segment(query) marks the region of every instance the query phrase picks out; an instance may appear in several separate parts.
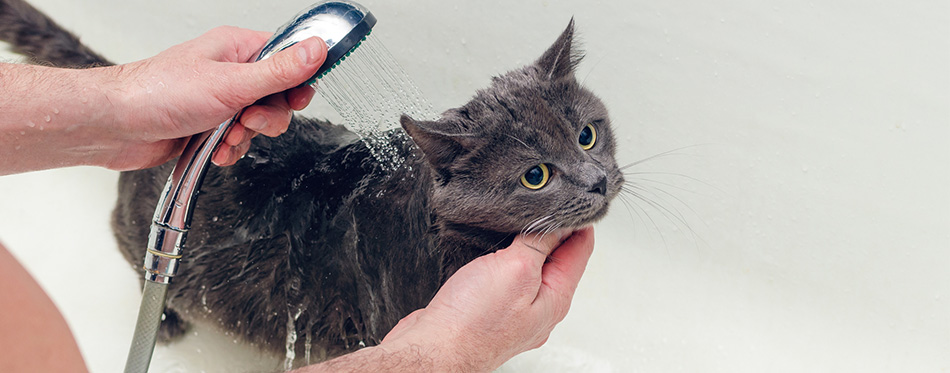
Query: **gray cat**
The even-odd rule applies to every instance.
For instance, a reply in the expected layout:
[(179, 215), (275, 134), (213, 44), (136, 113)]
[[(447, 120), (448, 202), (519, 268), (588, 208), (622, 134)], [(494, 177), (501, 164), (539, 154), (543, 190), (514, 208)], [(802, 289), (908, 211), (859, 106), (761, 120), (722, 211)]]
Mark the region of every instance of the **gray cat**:
[[(573, 22), (535, 63), (499, 76), (465, 105), (445, 111), (437, 121), (418, 121), (404, 115), (400, 119), (404, 131), (392, 131), (387, 135), (407, 162), (393, 172), (378, 164), (358, 137), (339, 125), (295, 116), (288, 132), (277, 138), (257, 137), (246, 157), (231, 167), (209, 169), (198, 199), (188, 245), (179, 273), (171, 283), (161, 337), (165, 342), (183, 334), (190, 322), (207, 322), (267, 350), (283, 351), (289, 330), (331, 356), (378, 343), (403, 316), (426, 305), (442, 283), (460, 267), (477, 257), (508, 246), (518, 233), (581, 227), (602, 218), (625, 180), (615, 161), (615, 144), (606, 109), (599, 99), (577, 82), (573, 74), (581, 55), (572, 46)], [(36, 61), (62, 66), (84, 66), (109, 64), (41, 14), (18, 0), (0, 0), (0, 37)], [(155, 168), (121, 173), (118, 200), (112, 223), (120, 250), (139, 273), (155, 203), (174, 162)], [(305, 352), (298, 342), (298, 356)]]

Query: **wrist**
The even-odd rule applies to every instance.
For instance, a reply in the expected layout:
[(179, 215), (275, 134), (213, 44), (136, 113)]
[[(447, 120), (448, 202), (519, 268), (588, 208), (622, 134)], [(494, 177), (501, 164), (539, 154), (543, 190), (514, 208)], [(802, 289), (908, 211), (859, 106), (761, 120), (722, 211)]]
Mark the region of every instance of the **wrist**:
[(453, 345), (431, 339), (424, 343), (414, 343), (406, 341), (385, 341), (378, 345), (361, 349), (349, 354), (318, 364), (295, 370), (294, 373), (341, 372), (359, 372), (366, 371), (366, 367), (373, 366), (373, 370), (397, 373), (432, 372), (488, 372), (491, 368), (481, 368), (468, 364), (463, 363)]
[(4, 89), (4, 102), (0, 103), (0, 141), (4, 146), (0, 147), (0, 158), (10, 160), (0, 168), (0, 174), (37, 170), (57, 167), (96, 164), (109, 145), (101, 124), (110, 112), (109, 100), (104, 96), (96, 77), (101, 73), (88, 70), (76, 70), (17, 64), (2, 64), (0, 68), (0, 84)]
[(57, 69), (56, 74), (64, 88), (61, 92), (67, 96), (54, 99), (51, 110), (59, 116), (51, 128), (56, 133), (48, 135), (61, 139), (61, 146), (58, 150), (61, 155), (72, 158), (80, 165), (105, 166), (122, 152), (122, 137), (128, 135), (122, 129), (115, 126), (119, 122), (116, 103), (121, 101), (115, 93), (117, 87), (111, 67), (88, 69)]
[(381, 344), (373, 347), (382, 351), (389, 355), (416, 362), (426, 371), (455, 372), (489, 372), (497, 368), (490, 362), (484, 360), (488, 357), (477, 355), (486, 352), (473, 349), (471, 345), (458, 336), (458, 331), (450, 327), (436, 326), (424, 323), (417, 323), (394, 338), (387, 337)]

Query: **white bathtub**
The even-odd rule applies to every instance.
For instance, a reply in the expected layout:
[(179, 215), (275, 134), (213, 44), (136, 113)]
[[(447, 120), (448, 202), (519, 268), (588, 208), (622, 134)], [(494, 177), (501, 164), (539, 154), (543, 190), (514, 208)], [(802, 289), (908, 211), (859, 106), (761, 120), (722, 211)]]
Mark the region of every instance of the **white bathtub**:
[[(950, 88), (950, 5), (940, 1), (824, 2), (714, 0), (701, 3), (619, 1), (509, 2), (363, 1), (381, 20), (373, 36), (384, 42), (439, 110), (463, 103), (493, 75), (534, 60), (574, 16), (588, 55), (577, 74), (607, 103), (619, 138), (622, 164), (674, 149), (689, 147), (636, 168), (661, 182), (654, 197), (681, 216), (685, 224), (655, 208), (645, 214), (615, 203), (612, 213), (597, 228), (597, 247), (568, 316), (543, 348), (518, 356), (503, 371), (788, 372), (933, 372), (950, 370)], [(0, 177), (0, 239), (35, 275), (66, 316), (92, 372), (116, 372), (123, 366), (139, 300), (138, 280), (118, 254), (107, 224), (117, 173), (93, 168), (75, 168)], [(105, 55), (120, 62), (144, 58), (220, 24), (272, 30), (308, 3), (255, 1), (153, 2), (37, 0), (33, 1)], [(208, 329), (180, 343), (157, 349), (153, 372), (248, 371), (276, 366), (276, 361), (262, 362), (255, 353)]]

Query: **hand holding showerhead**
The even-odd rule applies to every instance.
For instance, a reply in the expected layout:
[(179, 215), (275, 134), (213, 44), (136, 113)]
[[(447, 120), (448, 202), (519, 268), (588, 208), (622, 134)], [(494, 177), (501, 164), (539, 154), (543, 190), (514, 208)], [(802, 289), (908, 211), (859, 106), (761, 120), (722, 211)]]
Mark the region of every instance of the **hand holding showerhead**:
[[(215, 130), (193, 136), (175, 166), (162, 193), (153, 218), (144, 264), (146, 282), (139, 316), (125, 370), (129, 372), (145, 372), (148, 368), (163, 310), (168, 283), (177, 271), (190, 225), (193, 206), (212, 155), (232, 125), (243, 114), (239, 111), (234, 117), (218, 126)], [(376, 22), (375, 17), (359, 4), (346, 0), (320, 2), (303, 11), (279, 29), (265, 45), (257, 59), (262, 60), (296, 43), (314, 36), (322, 38), (328, 45), (328, 56), (316, 75), (307, 81), (311, 84), (341, 62), (369, 33)]]

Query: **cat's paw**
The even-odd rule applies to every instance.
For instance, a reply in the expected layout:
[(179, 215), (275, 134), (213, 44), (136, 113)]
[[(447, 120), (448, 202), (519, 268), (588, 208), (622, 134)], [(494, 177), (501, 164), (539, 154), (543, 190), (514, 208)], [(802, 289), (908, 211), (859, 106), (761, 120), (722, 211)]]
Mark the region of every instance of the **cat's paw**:
[(163, 317), (157, 336), (158, 342), (165, 343), (171, 342), (181, 337), (186, 333), (190, 326), (189, 323), (181, 319), (177, 312), (166, 308), (164, 312)]

